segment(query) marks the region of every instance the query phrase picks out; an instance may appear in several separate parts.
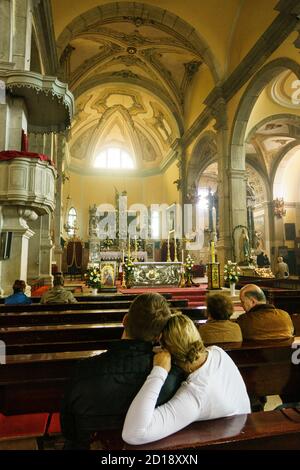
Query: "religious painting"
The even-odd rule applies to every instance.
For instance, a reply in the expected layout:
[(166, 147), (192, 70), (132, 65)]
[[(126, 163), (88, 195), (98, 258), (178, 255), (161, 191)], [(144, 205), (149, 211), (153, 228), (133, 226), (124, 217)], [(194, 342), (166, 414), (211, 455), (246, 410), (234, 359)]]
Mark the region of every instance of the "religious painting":
[(166, 211), (167, 223), (167, 229), (170, 234), (171, 231), (171, 233), (175, 231), (176, 225), (176, 204), (174, 203), (168, 207)]
[(154, 261), (154, 242), (150, 241), (147, 241), (145, 245), (145, 249), (147, 253), (147, 260), (150, 261)]
[(117, 263), (114, 261), (111, 261), (107, 262), (101, 262), (100, 265), (101, 286), (102, 287), (114, 287), (116, 282), (117, 268)]

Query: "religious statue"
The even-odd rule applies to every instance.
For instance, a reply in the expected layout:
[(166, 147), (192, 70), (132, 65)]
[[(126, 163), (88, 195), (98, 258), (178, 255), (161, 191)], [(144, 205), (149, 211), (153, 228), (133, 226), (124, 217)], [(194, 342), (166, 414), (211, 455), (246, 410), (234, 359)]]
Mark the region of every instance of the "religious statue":
[(89, 236), (92, 237), (97, 236), (97, 223), (98, 219), (96, 213), (97, 215), (97, 207), (95, 203), (92, 207), (90, 205), (89, 210)]
[(245, 228), (243, 228), (239, 239), (239, 249), (240, 261), (243, 262), (248, 262), (250, 258), (250, 247), (249, 238)]

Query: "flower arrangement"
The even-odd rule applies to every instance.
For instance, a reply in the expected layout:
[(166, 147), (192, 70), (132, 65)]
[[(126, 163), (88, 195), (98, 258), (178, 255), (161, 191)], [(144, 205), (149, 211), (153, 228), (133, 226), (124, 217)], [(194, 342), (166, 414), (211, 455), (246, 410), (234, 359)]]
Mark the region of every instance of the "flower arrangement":
[(103, 246), (107, 249), (111, 247), (114, 243), (114, 241), (107, 236), (105, 240), (103, 242)]
[(101, 275), (100, 270), (98, 266), (94, 266), (89, 268), (88, 269), (84, 276), (85, 278), (85, 284), (90, 287), (93, 288), (97, 288), (101, 287)]
[(229, 259), (226, 265), (225, 263), (224, 270), (224, 280), (229, 282), (229, 284), (235, 283), (238, 281), (239, 277), (239, 271), (237, 265), (237, 263), (234, 263), (230, 260)]
[(133, 281), (134, 268), (133, 259), (129, 256), (130, 257), (126, 257), (123, 264), (123, 268), (125, 276), (125, 280), (128, 288), (130, 285), (131, 281)]
[(189, 272), (189, 273), (191, 272), (194, 265), (194, 261), (190, 254), (187, 255), (184, 265), (185, 271), (185, 272)]

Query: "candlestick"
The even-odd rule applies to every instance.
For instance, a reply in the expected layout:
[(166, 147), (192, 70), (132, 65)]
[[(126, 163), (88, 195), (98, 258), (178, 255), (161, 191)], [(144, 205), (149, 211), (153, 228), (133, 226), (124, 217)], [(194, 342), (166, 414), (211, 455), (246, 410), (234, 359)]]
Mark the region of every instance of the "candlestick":
[(214, 263), (215, 263), (215, 248), (214, 243), (215, 242), (211, 241), (211, 262)]
[(128, 235), (128, 262), (130, 259), (130, 235)]
[(137, 256), (137, 238), (135, 235), (135, 260), (133, 261), (137, 262), (138, 261)]
[(177, 253), (177, 246), (176, 237), (174, 237), (174, 262), (178, 262)]
[(169, 235), (168, 234), (167, 245), (167, 262), (171, 262), (170, 251)]

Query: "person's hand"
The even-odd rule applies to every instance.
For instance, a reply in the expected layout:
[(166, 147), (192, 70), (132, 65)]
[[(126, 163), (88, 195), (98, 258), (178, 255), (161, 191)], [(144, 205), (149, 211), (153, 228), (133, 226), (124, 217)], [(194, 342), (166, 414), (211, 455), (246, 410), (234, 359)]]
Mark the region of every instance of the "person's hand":
[(168, 351), (164, 350), (162, 350), (160, 351), (155, 353), (154, 357), (153, 358), (153, 366), (159, 366), (163, 368), (168, 372), (170, 371), (171, 367), (171, 355)]

